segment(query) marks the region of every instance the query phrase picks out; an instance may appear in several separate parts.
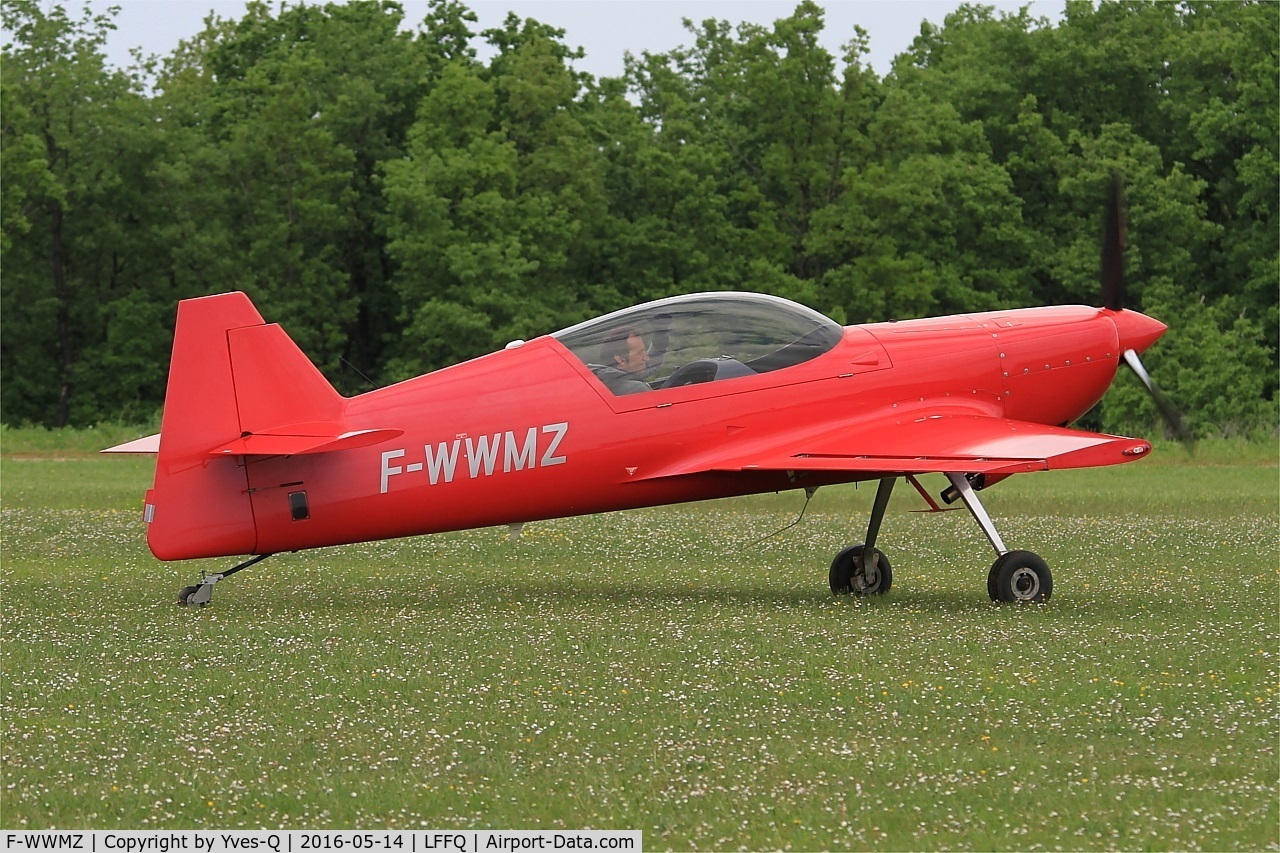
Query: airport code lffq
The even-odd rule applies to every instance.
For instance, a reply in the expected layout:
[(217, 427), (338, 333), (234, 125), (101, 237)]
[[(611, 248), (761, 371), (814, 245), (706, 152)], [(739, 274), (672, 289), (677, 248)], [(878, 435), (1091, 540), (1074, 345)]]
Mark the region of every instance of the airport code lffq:
[(643, 849), (642, 830), (463, 830), (367, 831), (332, 830), (318, 831), (295, 830), (273, 831), (160, 830), (82, 831), (50, 830), (32, 831), (0, 830), (4, 843), (3, 853), (34, 853), (38, 851), (83, 851), (87, 853), (335, 853), (468, 853), (589, 850), (637, 853)]

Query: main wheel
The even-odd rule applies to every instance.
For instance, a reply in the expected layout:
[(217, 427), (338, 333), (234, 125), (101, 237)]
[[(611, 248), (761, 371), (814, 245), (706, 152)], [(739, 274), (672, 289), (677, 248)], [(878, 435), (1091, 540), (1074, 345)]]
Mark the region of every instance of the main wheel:
[(859, 596), (885, 593), (890, 589), (892, 581), (892, 570), (887, 556), (877, 549), (872, 548), (873, 560), (869, 573), (863, 570), (863, 554), (866, 547), (861, 543), (844, 549), (837, 554), (831, 565), (829, 573), (829, 583), (833, 594), (840, 595), (854, 594)]
[(998, 558), (992, 566), (988, 581), (988, 590), (990, 598), (995, 601), (1012, 602), (1043, 602), (1050, 598), (1053, 585), (1051, 572), (1044, 560), (1034, 553), (1026, 551), (1010, 551)]
[(177, 603), (181, 606), (188, 606), (190, 596), (196, 592), (198, 588), (197, 586), (185, 586), (178, 592)]

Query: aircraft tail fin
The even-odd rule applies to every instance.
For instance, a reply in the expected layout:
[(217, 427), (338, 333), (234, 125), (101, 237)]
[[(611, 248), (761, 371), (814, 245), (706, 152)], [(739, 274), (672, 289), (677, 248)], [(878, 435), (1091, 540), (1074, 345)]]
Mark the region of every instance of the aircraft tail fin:
[(217, 452), (256, 432), (300, 425), (310, 432), (339, 429), (345, 401), (278, 325), (266, 323), (245, 294), (237, 292), (181, 301), (179, 305), (153, 485), (145, 500), (149, 547), (157, 558), (165, 560), (255, 553), (257, 538), (244, 455)]

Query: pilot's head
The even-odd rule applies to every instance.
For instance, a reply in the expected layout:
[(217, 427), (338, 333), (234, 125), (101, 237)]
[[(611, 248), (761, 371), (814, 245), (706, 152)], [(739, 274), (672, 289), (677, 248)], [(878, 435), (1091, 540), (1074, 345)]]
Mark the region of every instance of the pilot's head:
[(633, 328), (627, 327), (618, 330), (603, 342), (601, 356), (604, 363), (625, 373), (635, 373), (647, 368), (649, 357), (643, 340)]

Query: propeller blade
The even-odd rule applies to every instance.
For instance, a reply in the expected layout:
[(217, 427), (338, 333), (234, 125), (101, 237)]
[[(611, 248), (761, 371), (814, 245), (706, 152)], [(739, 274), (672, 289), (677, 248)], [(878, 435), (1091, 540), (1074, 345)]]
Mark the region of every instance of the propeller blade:
[(1124, 309), (1124, 267), (1125, 223), (1123, 205), (1123, 182), (1118, 172), (1112, 174), (1105, 213), (1100, 278), (1103, 307), (1117, 311)]
[(1146, 388), (1162, 417), (1175, 437), (1190, 451), (1193, 444), (1193, 437), (1184, 424), (1180, 414), (1174, 405), (1158, 388), (1143, 365), (1136, 351), (1127, 348), (1123, 353), (1124, 360)]

